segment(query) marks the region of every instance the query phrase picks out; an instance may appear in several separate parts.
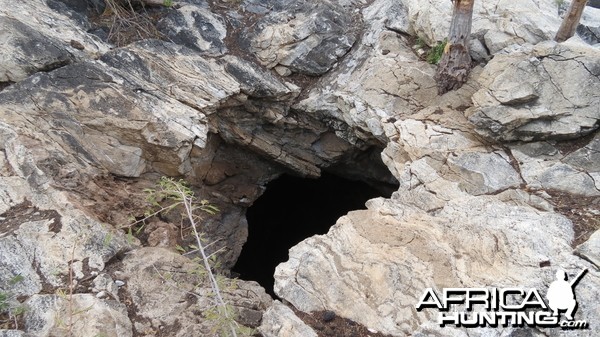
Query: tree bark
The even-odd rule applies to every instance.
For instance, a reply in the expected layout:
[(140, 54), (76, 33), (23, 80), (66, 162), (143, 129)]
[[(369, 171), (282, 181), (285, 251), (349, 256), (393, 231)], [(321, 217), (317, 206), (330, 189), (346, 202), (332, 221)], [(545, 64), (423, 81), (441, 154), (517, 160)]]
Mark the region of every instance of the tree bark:
[(584, 9), (588, 1), (586, 0), (573, 0), (567, 12), (555, 37), (555, 41), (560, 42), (565, 41), (574, 35), (582, 15)]
[(468, 77), (471, 67), (471, 59), (468, 45), (471, 29), (474, 0), (453, 0), (454, 5), (452, 18), (448, 41), (441, 59), (438, 68), (435, 78), (437, 82), (438, 92), (441, 95), (451, 90), (455, 90), (461, 87)]

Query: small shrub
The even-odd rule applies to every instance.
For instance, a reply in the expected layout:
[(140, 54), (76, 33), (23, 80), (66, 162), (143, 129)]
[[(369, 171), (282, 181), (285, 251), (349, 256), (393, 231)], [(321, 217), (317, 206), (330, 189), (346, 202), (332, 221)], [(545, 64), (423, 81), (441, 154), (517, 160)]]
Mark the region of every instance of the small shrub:
[[(24, 314), (27, 308), (23, 305), (17, 303), (15, 299), (15, 294), (9, 291), (0, 291), (0, 329), (18, 329), (18, 317)], [(9, 282), (9, 285), (13, 286), (20, 282), (24, 280), (23, 276), (19, 275), (15, 275)]]
[[(208, 255), (206, 249), (209, 245), (199, 230), (199, 226), (202, 219), (201, 214), (205, 213), (211, 215), (216, 214), (220, 210), (207, 200), (198, 200), (195, 196), (193, 190), (182, 180), (175, 180), (171, 178), (162, 177), (155, 189), (146, 189), (148, 203), (156, 210), (148, 211), (143, 219), (135, 222), (129, 228), (142, 222), (153, 216), (170, 212), (176, 210), (182, 211), (182, 217), (189, 221), (196, 241), (195, 245), (190, 245), (194, 252), (199, 253), (200, 257), (192, 261), (197, 262), (197, 268), (193, 273), (210, 284), (211, 291), (210, 296), (213, 301), (214, 305), (203, 312), (206, 319), (211, 322), (215, 333), (221, 336), (241, 337), (253, 335), (254, 331), (238, 324), (235, 320), (235, 309), (222, 298), (222, 292), (231, 290), (236, 287), (235, 281), (227, 279), (213, 271), (218, 267), (218, 261), (215, 253)], [(170, 279), (171, 275), (161, 275), (166, 282)], [(178, 250), (185, 253), (186, 249), (180, 246)]]
[(443, 41), (438, 43), (430, 49), (427, 55), (427, 62), (431, 64), (437, 65), (441, 59), (444, 52), (444, 50), (447, 44), (447, 38)]
[(427, 45), (425, 41), (420, 37), (417, 37), (417, 38), (415, 42), (417, 47), (419, 48), (423, 48), (427, 47)]

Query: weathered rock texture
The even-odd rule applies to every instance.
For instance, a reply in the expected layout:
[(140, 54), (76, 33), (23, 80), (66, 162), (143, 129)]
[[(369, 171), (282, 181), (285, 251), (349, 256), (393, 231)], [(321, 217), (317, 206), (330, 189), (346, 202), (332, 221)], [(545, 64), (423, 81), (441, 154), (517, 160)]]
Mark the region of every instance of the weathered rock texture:
[[(600, 119), (600, 99), (596, 93), (600, 88), (598, 77), (600, 73), (600, 51), (594, 48), (578, 44), (557, 44), (548, 42), (497, 55), (485, 68), (479, 79), (482, 88), (473, 95), (474, 111), (470, 119), (478, 128), (484, 134), (502, 141), (554, 139), (564, 139), (580, 137), (598, 128)], [(515, 82), (516, 77), (521, 81)]]
[(317, 337), (317, 333), (299, 319), (290, 308), (278, 301), (274, 301), (273, 305), (264, 313), (262, 324), (259, 329), (263, 336), (268, 337), (286, 336), (295, 337)]
[[(461, 90), (437, 97), (433, 67), (412, 52), (415, 35), (431, 45), (447, 36), (451, 3), (445, 0), (308, 1), (248, 0), (223, 7), (220, 2), (186, 1), (163, 12), (157, 27), (171, 41), (143, 40), (112, 50), (88, 16), (103, 12), (102, 1), (29, 0), (0, 4), (0, 105), (0, 291), (8, 296), (8, 307), (28, 306), (16, 329), (0, 331), (0, 336), (152, 336), (213, 336), (216, 324), (205, 311), (214, 303), (194, 257), (190, 229), (178, 214), (167, 214), (132, 228), (130, 216), (142, 219), (148, 208), (144, 192), (164, 175), (187, 180), (201, 199), (208, 199), (222, 210), (218, 215), (202, 218), (201, 227), (226, 274), (235, 261), (248, 234), (245, 211), (261, 194), (266, 183), (285, 172), (313, 178), (329, 167), (339, 174), (376, 183), (401, 182), (391, 199), (371, 199), (366, 210), (348, 213), (325, 235), (308, 238), (290, 250), (290, 260), (277, 267), (275, 291), (286, 302), (303, 311), (327, 310), (393, 336), (469, 335), (496, 336), (582, 336), (593, 330), (440, 328), (434, 310), (415, 311), (415, 305), (426, 287), (534, 287), (544, 293), (559, 268), (573, 276), (585, 267), (590, 271), (575, 288), (580, 307), (575, 318), (587, 320), (593, 329), (599, 325), (598, 233), (589, 223), (583, 232), (575, 216), (583, 206), (574, 202), (567, 216), (555, 193), (591, 201), (585, 206), (585, 214), (600, 214), (599, 51), (576, 38), (561, 44), (550, 42), (561, 20), (554, 0), (476, 2), (471, 55), (480, 63)], [(315, 336), (285, 304), (271, 300), (257, 283), (240, 281), (224, 293), (241, 326), (256, 328), (265, 336)], [(600, 21), (593, 10), (581, 22), (588, 28)], [(372, 156), (381, 148), (385, 171)]]
[(251, 49), (261, 63), (268, 68), (274, 68), (282, 75), (288, 75), (293, 72), (310, 75), (321, 75), (330, 70), (338, 60), (347, 53), (356, 40), (356, 34), (360, 25), (358, 16), (352, 11), (346, 8), (339, 1), (321, 1), (316, 3), (309, 1), (299, 1), (290, 6), (285, 1), (269, 1), (266, 6), (276, 9), (255, 24), (249, 37)]

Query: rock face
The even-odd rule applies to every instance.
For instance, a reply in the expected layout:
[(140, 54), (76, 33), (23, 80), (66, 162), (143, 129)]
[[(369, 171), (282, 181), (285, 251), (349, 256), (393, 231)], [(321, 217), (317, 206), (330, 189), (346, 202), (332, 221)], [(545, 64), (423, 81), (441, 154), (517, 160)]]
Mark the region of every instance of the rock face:
[[(473, 14), (472, 39), (475, 46), (484, 48), (491, 56), (509, 45), (528, 43), (534, 44), (553, 38), (560, 24), (561, 19), (558, 14), (557, 4), (552, 0), (543, 0), (541, 1), (529, 1), (513, 2), (509, 1), (491, 2), (476, 2)], [(446, 38), (450, 26), (452, 10), (452, 4), (442, 0), (430, 0), (426, 1), (409, 0), (403, 1), (409, 22), (407, 33), (415, 34), (431, 45)]]
[(512, 153), (519, 162), (522, 176), (529, 186), (536, 189), (543, 189), (556, 190), (578, 195), (593, 196), (600, 195), (600, 168), (598, 158), (598, 138), (597, 136), (585, 146), (569, 154), (565, 155), (554, 146), (546, 142), (530, 143), (512, 147)]
[(356, 39), (358, 17), (352, 12), (343, 7), (342, 3), (330, 1), (321, 1), (316, 4), (310, 1), (299, 1), (288, 7), (287, 2), (279, 1), (271, 1), (276, 9), (256, 23), (252, 33), (249, 37), (251, 49), (261, 63), (268, 68), (274, 68), (282, 75), (288, 75), (292, 72), (309, 75), (320, 75), (330, 70), (337, 61), (349, 51)]
[(296, 316), (292, 310), (280, 302), (275, 300), (274, 303), (265, 313), (263, 317), (262, 324), (259, 328), (259, 330), (263, 336), (268, 337), (286, 336), (295, 337), (317, 337), (316, 332), (306, 325)]
[[(107, 51), (109, 47), (91, 35), (87, 34), (81, 25), (85, 26), (88, 22), (78, 22), (68, 17), (69, 11), (60, 14), (50, 8), (41, 0), (34, 0), (16, 3), (11, 6), (3, 6), (0, 10), (0, 35), (5, 43), (0, 54), (2, 61), (0, 68), (0, 82), (17, 82), (38, 71), (48, 71), (63, 66), (72, 62), (94, 57)], [(83, 49), (74, 48), (72, 44), (79, 44)]]
[(33, 308), (25, 314), (25, 320), (28, 324), (28, 333), (37, 336), (70, 336), (74, 330), (86, 336), (102, 335), (115, 337), (120, 336), (128, 337), (132, 335), (131, 323), (127, 315), (126, 306), (114, 300), (101, 300), (90, 294), (77, 294), (67, 298), (56, 295), (33, 295), (26, 303), (27, 307)]
[[(597, 49), (573, 43), (557, 45), (549, 42), (532, 47), (527, 47), (516, 52), (504, 53), (495, 57), (485, 68), (479, 79), (483, 88), (473, 95), (474, 111), (469, 119), (486, 135), (502, 141), (557, 139), (565, 139), (579, 137), (597, 129), (600, 118), (600, 103), (596, 94), (600, 84), (598, 80), (600, 65), (600, 53)], [(513, 78), (520, 78), (524, 80), (516, 84)]]
[(171, 12), (159, 22), (158, 29), (171, 41), (197, 51), (212, 55), (219, 55), (225, 52), (226, 48), (223, 41), (227, 32), (224, 22), (207, 8), (191, 4), (185, 4), (176, 10)]
[[(136, 316), (132, 321), (137, 331), (147, 335), (155, 334), (161, 331), (169, 331), (170, 336), (212, 335), (215, 323), (209, 320), (199, 321), (198, 317), (215, 305), (209, 285), (202, 278), (202, 266), (179, 254), (162, 248), (144, 248), (131, 253), (123, 261), (122, 267), (118, 268), (113, 274), (127, 284), (121, 290), (137, 309)], [(271, 303), (271, 299), (257, 283), (240, 281), (233, 285), (223, 287), (229, 290), (224, 294), (227, 303), (233, 303), (234, 308), (239, 312), (239, 320), (241, 324), (257, 327), (262, 319), (262, 313)]]
[[(425, 288), (470, 287), (534, 287), (544, 294), (559, 268), (572, 277), (586, 267), (589, 273), (575, 287), (579, 307), (575, 319), (588, 321), (592, 330), (600, 323), (598, 253), (597, 216), (600, 212), (599, 52), (577, 38), (560, 44), (550, 42), (561, 20), (554, 0), (476, 2), (471, 47), (478, 65), (462, 89), (437, 97), (433, 66), (423, 61), (413, 50), (416, 36), (431, 46), (446, 37), (451, 3), (445, 0), (308, 1), (248, 0), (226, 5), (212, 1), (184, 1), (171, 8), (149, 8), (166, 41), (147, 39), (116, 48), (92, 33), (102, 29), (93, 16), (103, 12), (103, 1), (25, 0), (0, 7), (0, 39), (5, 42), (0, 52), (0, 293), (7, 299), (0, 307), (0, 336), (216, 336), (224, 322), (210, 313), (215, 299), (197, 259), (190, 227), (178, 212), (150, 217), (146, 189), (154, 188), (162, 175), (187, 180), (198, 198), (207, 199), (222, 211), (212, 217), (203, 213), (199, 224), (218, 265), (224, 297), (238, 325), (250, 336), (257, 331), (265, 336), (317, 336), (317, 332), (302, 322), (288, 305), (302, 311), (325, 310), (391, 336), (584, 336), (590, 331), (547, 328), (473, 328), (439, 327), (435, 309), (415, 310)], [(400, 182), (392, 198), (369, 200), (366, 210), (354, 211), (341, 218), (327, 234), (311, 237), (290, 249), (289, 260), (276, 268), (275, 291), (282, 301), (273, 301), (257, 283), (226, 278), (248, 235), (245, 212), (273, 179), (284, 172), (316, 178), (325, 170), (375, 184)], [(597, 11), (587, 11), (581, 25), (590, 31), (600, 19)]]
[[(382, 158), (401, 185), (390, 200), (376, 199), (368, 203), (368, 210), (352, 212), (343, 218), (325, 235), (310, 238), (290, 249), (290, 260), (278, 266), (275, 275), (275, 293), (303, 311), (331, 310), (374, 329), (395, 336), (467, 335), (473, 333), (492, 336), (520, 334), (520, 329), (508, 328), (501, 332), (494, 329), (474, 328), (469, 331), (436, 325), (437, 311), (414, 310), (425, 288), (470, 287), (534, 287), (543, 292), (553, 280), (556, 269), (565, 269), (571, 278), (584, 268), (593, 269), (594, 254), (584, 260), (572, 253), (571, 245), (576, 236), (571, 221), (559, 214), (552, 204), (558, 201), (541, 192), (545, 189), (590, 197), (597, 196), (596, 180), (595, 136), (571, 146), (571, 150), (552, 140), (579, 137), (597, 129), (598, 111), (596, 95), (586, 89), (600, 84), (595, 70), (599, 59), (596, 49), (572, 41), (564, 44), (542, 43), (535, 46), (516, 46), (500, 51), (511, 43), (539, 42), (552, 36), (551, 26), (535, 21), (520, 27), (530, 33), (508, 33), (497, 26), (484, 33), (484, 43), (495, 56), (481, 71), (476, 68), (472, 79), (463, 90), (438, 97), (427, 93), (435, 87), (430, 69), (411, 54), (409, 44), (385, 28), (394, 26), (396, 31), (435, 34), (422, 20), (444, 10), (449, 3), (432, 8), (431, 2), (418, 2), (425, 10), (417, 16), (414, 2), (406, 1), (394, 6), (384, 1), (377, 1), (363, 10), (367, 27), (356, 52), (351, 54), (298, 104), (297, 108), (345, 121), (334, 126), (338, 135), (350, 140), (375, 138), (388, 144)], [(577, 298), (598, 296), (595, 287), (599, 279), (595, 271), (577, 287)], [(519, 126), (492, 122), (488, 111), (512, 109), (504, 114)], [(599, 308), (589, 301), (578, 310), (579, 317), (590, 319), (599, 313)], [(545, 142), (518, 144), (502, 147), (498, 141), (530, 140), (551, 139)], [(551, 336), (582, 335), (576, 331), (563, 332), (549, 328), (544, 333)], [(489, 12), (481, 21), (474, 19), (474, 31), (491, 21)], [(583, 257), (594, 248), (591, 239), (579, 249)], [(550, 112), (539, 119), (531, 113), (544, 108)], [(408, 15), (391, 15), (381, 8), (401, 13), (407, 10)], [(587, 88), (567, 82), (584, 80)], [(545, 20), (537, 13), (526, 20)], [(507, 10), (513, 5), (503, 4), (497, 10)], [(524, 19), (520, 13), (510, 19), (517, 21)], [(491, 142), (477, 134), (496, 139)], [(389, 16), (400, 18), (393, 23)]]

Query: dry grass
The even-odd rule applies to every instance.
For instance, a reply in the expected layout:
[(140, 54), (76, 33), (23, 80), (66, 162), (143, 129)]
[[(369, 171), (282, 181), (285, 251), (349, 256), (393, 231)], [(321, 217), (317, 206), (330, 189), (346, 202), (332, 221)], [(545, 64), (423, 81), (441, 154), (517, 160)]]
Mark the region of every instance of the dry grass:
[(575, 247), (584, 242), (596, 231), (600, 229), (600, 216), (597, 214), (600, 210), (600, 197), (594, 197), (574, 196), (565, 192), (553, 191), (546, 191), (553, 198), (548, 200), (555, 208), (557, 212), (565, 216), (572, 221), (574, 232), (574, 240), (571, 245)]
[(93, 20), (97, 26), (105, 26), (109, 28), (108, 37), (108, 41), (118, 47), (124, 46), (136, 41), (147, 39), (163, 39), (164, 35), (156, 28), (156, 23), (163, 15), (165, 11), (150, 10), (141, 3), (135, 3), (130, 0), (106, 0), (106, 9), (101, 15)]

